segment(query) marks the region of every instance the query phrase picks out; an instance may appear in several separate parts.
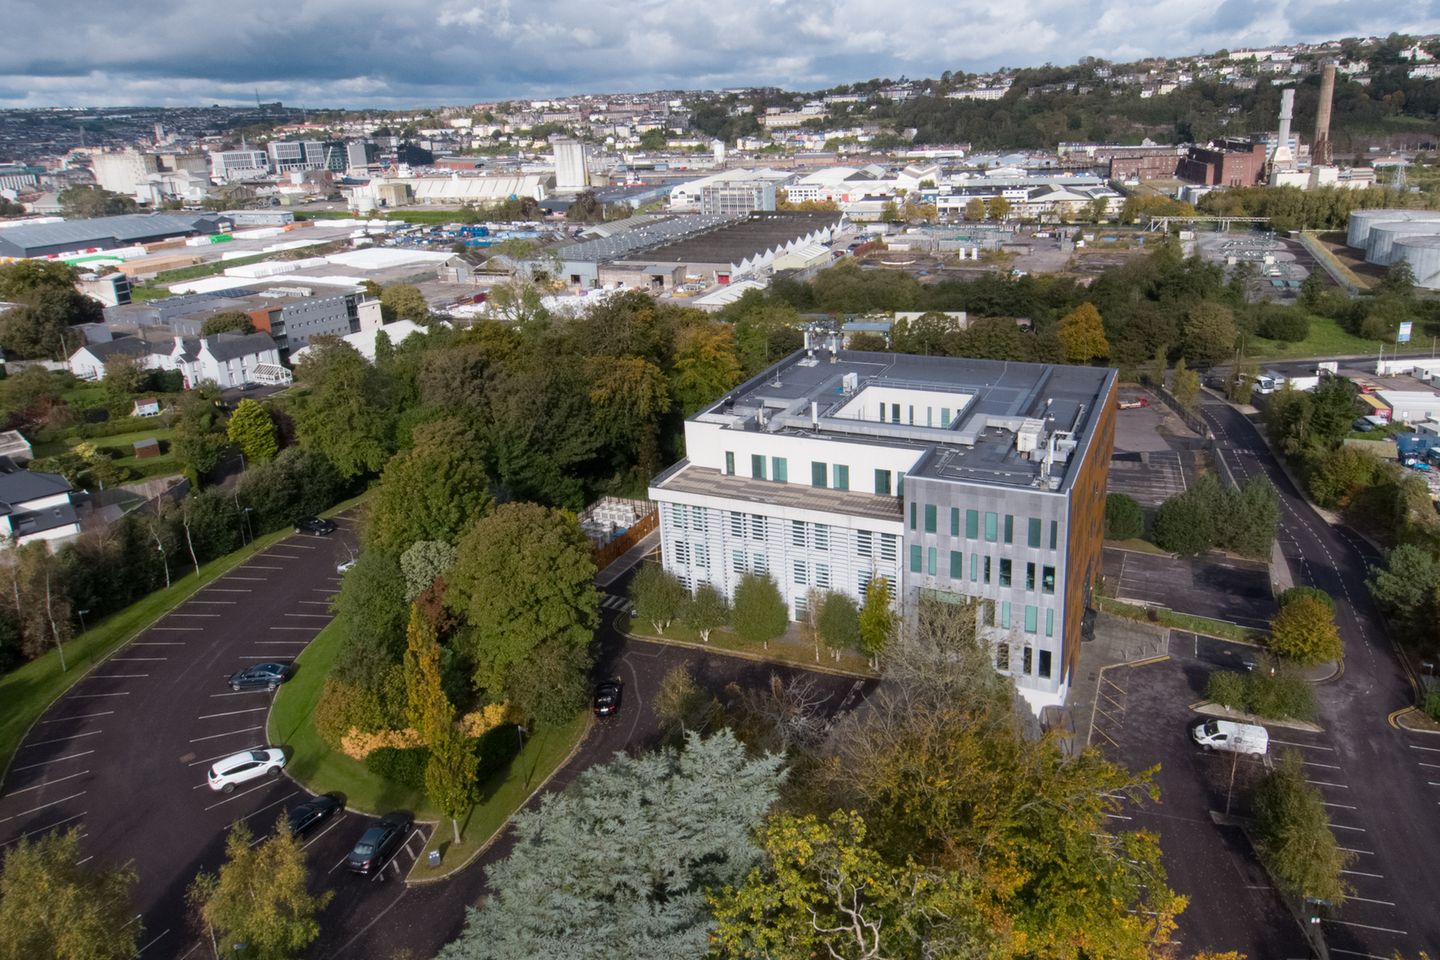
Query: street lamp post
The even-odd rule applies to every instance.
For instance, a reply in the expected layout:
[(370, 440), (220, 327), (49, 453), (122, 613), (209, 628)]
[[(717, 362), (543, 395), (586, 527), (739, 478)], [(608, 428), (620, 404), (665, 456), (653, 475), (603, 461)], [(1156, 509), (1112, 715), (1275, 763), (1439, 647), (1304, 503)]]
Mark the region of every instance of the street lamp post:
[(85, 615), (91, 611), (88, 608), (76, 610), (81, 621), (82, 627), (82, 634), (86, 632), (87, 628), (86, 626)]

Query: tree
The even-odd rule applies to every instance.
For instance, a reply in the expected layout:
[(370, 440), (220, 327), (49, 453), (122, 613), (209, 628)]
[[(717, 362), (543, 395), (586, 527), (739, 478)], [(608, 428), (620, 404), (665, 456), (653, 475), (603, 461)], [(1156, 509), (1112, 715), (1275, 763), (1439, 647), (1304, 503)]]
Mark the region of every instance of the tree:
[(862, 650), (874, 665), (896, 632), (897, 617), (891, 606), (891, 594), (889, 580), (884, 577), (871, 577), (865, 591), (865, 601), (858, 615)]
[(228, 445), (223, 412), (216, 405), (220, 392), (212, 385), (206, 385), (183, 394), (175, 405), (172, 427), (171, 451), (195, 484), (215, 469)]
[(1396, 259), (1385, 268), (1382, 278), (1375, 286), (1374, 291), (1379, 296), (1389, 295), (1403, 299), (1413, 298), (1416, 282), (1414, 271), (1407, 259), (1402, 257)]
[(135, 955), (143, 931), (135, 916), (131, 893), (138, 877), (132, 866), (109, 870), (98, 868), (80, 853), (80, 830), (73, 828), (63, 832), (47, 832), (35, 840), (23, 835), (5, 853), (0, 869), (0, 960), (30, 960), (42, 957), (57, 960), (128, 960)]
[(1198, 373), (1186, 365), (1185, 357), (1181, 357), (1176, 363), (1172, 377), (1171, 392), (1183, 409), (1193, 412), (1196, 408), (1199, 396), (1200, 379)]
[(1311, 596), (1300, 596), (1285, 604), (1271, 623), (1270, 649), (1299, 664), (1307, 666), (1342, 660), (1344, 653), (1343, 644), (1334, 620), (1333, 607)]
[(421, 540), (414, 543), (404, 551), (399, 558), (400, 568), (404, 578), (404, 592), (406, 601), (410, 602), (434, 584), (437, 578), (447, 574), (454, 564), (457, 556), (457, 549), (445, 541)]
[(223, 333), (250, 334), (256, 332), (252, 318), (246, 313), (239, 311), (222, 311), (212, 315), (203, 322), (200, 333), (202, 337), (210, 337)]
[(510, 667), (526, 659), (544, 641), (554, 641), (563, 647), (587, 648), (598, 622), (598, 596), (594, 586), (595, 567), (590, 544), (572, 515), (533, 504), (509, 502), (475, 523), (460, 543), (445, 602), (466, 618), (472, 630), (467, 638), (476, 671), (477, 685), (484, 687), (497, 683)]
[(589, 674), (593, 663), (589, 649), (558, 638), (544, 639), (523, 659), (510, 666), (504, 675), (503, 688), (508, 698), (520, 711), (540, 722), (557, 725), (570, 721), (587, 704), (589, 697)]
[(765, 643), (784, 634), (789, 622), (788, 609), (774, 581), (768, 575), (748, 573), (742, 576), (735, 589), (732, 610), (732, 626), (736, 634), (747, 643)]
[(104, 367), (105, 373), (103, 381), (107, 397), (116, 404), (124, 403), (137, 394), (144, 390), (150, 373), (137, 358), (123, 354), (118, 354), (106, 360)]
[(964, 218), (968, 221), (976, 222), (984, 220), (986, 215), (986, 208), (983, 200), (977, 197), (969, 199), (964, 209)]
[(1110, 351), (1099, 312), (1088, 302), (1084, 302), (1060, 319), (1058, 335), (1066, 363), (1083, 364), (1108, 358)]
[(299, 954), (319, 936), (318, 914), (333, 898), (332, 890), (313, 897), (308, 891), (304, 852), (291, 831), (284, 813), (277, 819), (275, 835), (257, 844), (244, 820), (235, 822), (226, 839), (226, 861), (216, 874), (201, 872), (192, 883), (186, 896), (225, 955), (231, 955), (236, 944), (245, 944), (245, 956), (265, 960), (284, 960)]
[(1155, 517), (1153, 533), (1155, 543), (1163, 549), (1179, 554), (1192, 556), (1210, 549), (1215, 543), (1215, 518), (1209, 506), (1202, 499), (1188, 492), (1171, 497), (1162, 504)]
[(459, 844), (462, 838), (458, 823), (474, 804), (478, 796), (476, 777), (479, 759), (471, 742), (458, 730), (449, 727), (430, 747), (424, 777), (426, 794), (441, 812), (451, 819), (455, 842)]
[(411, 284), (398, 283), (383, 287), (380, 296), (382, 315), (386, 322), (397, 320), (406, 320), (417, 323), (426, 323), (432, 318), (428, 302), (418, 288)]
[(22, 260), (15, 263), (0, 266), (0, 299), (16, 305), (0, 314), (0, 345), (12, 358), (64, 359), (84, 342), (84, 334), (71, 328), (79, 324), (104, 321), (101, 303), (79, 293), (74, 287), (75, 271), (65, 263)]
[(1340, 446), (1321, 455), (1310, 472), (1307, 483), (1310, 494), (1320, 506), (1343, 509), (1348, 506), (1356, 495), (1374, 484), (1381, 469), (1381, 461), (1367, 451), (1348, 446)]
[(681, 610), (680, 617), (683, 622), (698, 633), (702, 641), (708, 643), (710, 633), (715, 629), (728, 623), (730, 615), (730, 607), (724, 596), (711, 584), (703, 582), (698, 584), (694, 594), (688, 597)]
[(266, 408), (254, 399), (246, 398), (240, 401), (226, 425), (226, 436), (229, 442), (240, 450), (248, 464), (261, 464), (274, 459), (279, 450), (274, 421)]
[(1430, 618), (1440, 581), (1440, 561), (1428, 550), (1415, 544), (1400, 544), (1387, 554), (1384, 567), (1372, 566), (1367, 581), (1371, 593), (1387, 614), (1394, 618), (1403, 629), (1414, 631)]
[(1228, 306), (1213, 302), (1198, 303), (1188, 311), (1182, 323), (1182, 345), (1184, 354), (1196, 368), (1207, 369), (1231, 356), (1234, 351), (1238, 332), (1233, 313)]
[(1135, 499), (1125, 494), (1109, 494), (1106, 499), (1105, 518), (1105, 540), (1128, 540), (1143, 537), (1145, 520), (1143, 510)]
[(1285, 757), (1262, 781), (1255, 798), (1255, 830), (1257, 853), (1281, 888), (1294, 895), (1310, 899), (1324, 900), (1337, 907), (1343, 904), (1347, 890), (1341, 874), (1356, 855), (1341, 849), (1333, 834), (1318, 790), (1307, 784), (1299, 758), (1292, 754)]
[(368, 545), (399, 555), (416, 541), (429, 540), (453, 543), (492, 508), (491, 481), (485, 465), (488, 451), (470, 427), (456, 417), (447, 417), (415, 427), (412, 447), (395, 455), (386, 464), (371, 502), (364, 533)]
[(753, 834), (777, 796), (783, 778), (780, 757), (751, 758), (730, 732), (723, 731), (706, 739), (689, 732), (683, 751), (668, 749), (636, 757), (620, 754), (608, 764), (587, 769), (566, 792), (545, 794), (538, 809), (516, 815), (514, 852), (487, 871), (491, 895), (480, 909), (471, 911), (465, 932), (440, 953), (441, 960), (527, 960), (536, 957), (566, 957), (575, 960), (605, 960), (617, 956), (646, 960), (701, 956), (706, 952), (714, 923), (707, 908), (706, 891), (739, 883), (760, 858)]
[(671, 622), (681, 615), (689, 596), (683, 584), (661, 566), (654, 564), (643, 564), (630, 581), (629, 592), (630, 599), (635, 609), (634, 615), (639, 620), (649, 622), (654, 628), (657, 634), (662, 635)]
[(68, 188), (60, 192), (57, 198), (60, 204), (62, 215), (68, 219), (91, 218), (133, 213), (138, 208), (135, 199), (95, 186), (82, 185)]
[(394, 556), (375, 550), (366, 550), (359, 553), (354, 566), (344, 575), (334, 604), (337, 626), (345, 638), (334, 671), (342, 679), (373, 687), (382, 685), (384, 671), (400, 661), (406, 646), (409, 603), (405, 596), (405, 584)]
[(294, 415), (301, 443), (323, 453), (346, 479), (378, 471), (390, 456), (394, 441), (396, 406), (391, 383), (385, 375), (371, 365), (352, 347), (340, 341), (317, 338), (311, 345), (313, 351), (299, 365), (297, 372), (301, 381), (311, 389)]
[(407, 646), (404, 658), (404, 671), (406, 690), (406, 721), (417, 732), (421, 745), (429, 747), (439, 742), (453, 729), (455, 718), (455, 707), (445, 693), (441, 667), (441, 650), (433, 628), (421, 615), (417, 607), (412, 604), (407, 632)]
[(820, 638), (831, 648), (839, 650), (858, 649), (862, 647), (857, 605), (854, 600), (842, 593), (833, 592), (826, 594), (820, 606), (817, 621), (817, 627)]
[(667, 673), (661, 682), (654, 701), (654, 712), (664, 727), (671, 731), (675, 739), (681, 741), (687, 732), (705, 733), (718, 716), (719, 706), (711, 695), (700, 688), (688, 667), (682, 663)]
[(986, 200), (986, 207), (990, 217), (995, 220), (1002, 221), (1006, 219), (1010, 211), (1010, 205), (1008, 200), (1000, 195)]
[(734, 332), (731, 326), (708, 322), (685, 328), (677, 337), (672, 384), (673, 395), (687, 415), (718, 399), (741, 381), (742, 369), (736, 355)]
[(566, 211), (566, 219), (573, 222), (597, 222), (604, 219), (604, 206), (598, 199), (594, 190), (586, 190), (577, 195)]

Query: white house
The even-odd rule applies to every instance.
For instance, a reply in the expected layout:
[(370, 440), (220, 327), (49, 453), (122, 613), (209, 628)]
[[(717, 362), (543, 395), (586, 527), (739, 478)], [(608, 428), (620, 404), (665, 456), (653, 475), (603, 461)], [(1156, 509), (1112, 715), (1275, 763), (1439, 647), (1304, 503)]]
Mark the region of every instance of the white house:
[(80, 526), (71, 498), (72, 487), (62, 475), (19, 469), (9, 458), (0, 458), (0, 537), (13, 538), (21, 545), (34, 541), (58, 541), (79, 534)]
[(169, 341), (151, 342), (132, 337), (122, 337), (108, 342), (87, 344), (70, 356), (68, 363), (71, 371), (78, 379), (101, 380), (105, 377), (105, 362), (117, 356), (132, 356), (147, 369), (178, 370), (182, 373), (186, 390), (208, 381), (224, 388), (238, 387), (248, 383), (289, 383), (291, 376), (289, 370), (281, 365), (278, 348), (268, 333), (259, 332), (246, 335), (227, 333), (197, 338), (176, 337)]

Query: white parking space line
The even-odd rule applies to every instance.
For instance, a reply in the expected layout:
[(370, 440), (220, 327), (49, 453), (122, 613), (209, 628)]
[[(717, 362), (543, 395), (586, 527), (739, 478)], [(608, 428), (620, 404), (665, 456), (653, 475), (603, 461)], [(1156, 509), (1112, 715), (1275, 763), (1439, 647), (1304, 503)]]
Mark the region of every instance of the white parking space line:
[(220, 614), (210, 613), (173, 613), (168, 616), (174, 617), (197, 618), (216, 618), (220, 617)]
[(0, 797), (1, 799), (38, 789), (78, 777), (87, 775), (92, 771), (87, 770), (50, 780), (46, 780), (32, 786), (12, 791)]
[(1340, 829), (1357, 832), (1368, 832), (1363, 828), (1338, 824), (1332, 822), (1330, 825), (1333, 829)]
[(58, 757), (42, 762), (11, 768), (10, 772), (14, 773), (46, 766), (51, 764), (80, 758), (94, 753), (94, 750), (87, 750), (77, 753)]
[(86, 791), (81, 791), (76, 793), (41, 805), (8, 817), (0, 818), (0, 823), (26, 816), (30, 814), (67, 801), (85, 795)]
[(1341, 870), (1341, 874), (1361, 876), (1376, 879), (1384, 879), (1384, 875), (1359, 871), (1349, 870)]
[(94, 674), (88, 679), (123, 679), (146, 678), (150, 675), (146, 674)]
[(327, 870), (327, 874), (332, 873), (345, 862), (348, 857), (348, 852), (339, 859), (332, 867)]
[(68, 698), (94, 698), (114, 696), (125, 696), (129, 695), (129, 691), (120, 691), (116, 692), (93, 694), (70, 694)]
[(253, 592), (253, 588), (230, 588), (210, 587), (206, 589), (212, 592), (235, 593), (246, 593)]
[(312, 550), (317, 549), (312, 545), (308, 545), (297, 543), (287, 543), (283, 546), (287, 549), (293, 549)]
[(1380, 956), (1357, 951), (1348, 950), (1332, 947), (1328, 947), (1329, 953), (1364, 958), (1367, 960), (1393, 960), (1393, 956), (1389, 957)]
[(218, 718), (268, 710), (268, 706), (250, 708), (198, 716), (197, 719), (202, 720)]
[(1321, 801), (1322, 805), (1324, 806), (1350, 810), (1355, 810), (1358, 808), (1352, 805)]
[(330, 601), (302, 600), (298, 603), (308, 605), (315, 605), (330, 606)]
[(167, 660), (167, 657), (129, 657), (127, 658), (113, 657), (107, 662), (158, 662)]
[(243, 660), (248, 660), (267, 661), (273, 659), (273, 655), (244, 655), (237, 658)]
[(1408, 935), (1407, 931), (1335, 919), (1327, 919), (1322, 919), (1322, 923), (1335, 924), (1363, 929), (1402, 935)]
[(1371, 851), (1355, 848), (1347, 848), (1342, 846), (1337, 849), (1359, 855), (1374, 855), (1373, 851)]
[(195, 626), (155, 626), (150, 628), (151, 631), (178, 632), (199, 632), (203, 630), (203, 627)]
[(309, 643), (309, 640), (273, 640), (269, 641), (256, 641), (255, 645), (293, 645), (297, 644), (304, 645)]
[(183, 646), (186, 644), (181, 641), (133, 641), (130, 646)]
[(279, 799), (268, 804), (267, 805), (231, 822), (230, 826), (234, 826), (234, 824), (248, 819), (257, 815), (280, 804), (287, 802), (300, 794), (300, 790), (294, 790)]
[(238, 601), (228, 600), (192, 600), (188, 602), (193, 604), (214, 605), (235, 605)]
[(277, 553), (272, 551), (259, 555), (263, 558), (294, 559), (300, 559), (302, 555), (296, 555)]
[(1334, 764), (1323, 763), (1312, 761), (1302, 761), (1302, 766), (1313, 767), (1317, 767), (1329, 769), (1342, 769), (1340, 765)]
[(230, 795), (226, 798), (203, 808), (205, 812), (218, 808), (220, 806), (258, 791), (268, 788), (274, 784), (267, 776), (257, 785), (247, 790), (236, 792)]
[(102, 731), (97, 730), (53, 739), (22, 744), (18, 749), (25, 749), (43, 745), (74, 740), (96, 735), (99, 735)]
[(1424, 746), (1413, 744), (1406, 744), (1411, 749), (1425, 751), (1429, 752), (1440, 753), (1440, 748)]
[(167, 929), (160, 934), (139, 949), (136, 954), (137, 957), (142, 954), (148, 949), (153, 946), (167, 935), (171, 931)]
[(205, 736), (189, 740), (188, 743), (196, 743), (218, 738), (250, 732), (262, 729), (262, 726), (258, 725), (224, 733)]
[(1425, 768), (1436, 769), (1440, 769), (1440, 764), (1431, 764), (1422, 762), (1418, 762), (1418, 766)]
[(187, 763), (187, 767), (193, 767), (210, 763), (216, 760), (233, 755), (233, 754), (241, 751), (237, 749), (232, 749), (225, 752), (202, 759), (193, 761)]
[(1316, 744), (1311, 744), (1271, 739), (1270, 743), (1275, 744), (1334, 752), (1333, 747)]
[(319, 833), (302, 845), (302, 850), (307, 849), (321, 838), (332, 829), (345, 819), (345, 815), (343, 812), (334, 818), (331, 824), (326, 827)]
[(77, 720), (90, 719), (103, 716), (113, 715), (115, 711), (103, 711), (95, 713), (71, 716), (39, 721), (39, 723), (45, 724)]
[(1348, 785), (1324, 781), (1312, 780), (1308, 779), (1304, 782), (1314, 785), (1331, 787), (1341, 789), (1349, 789)]
[(233, 580), (237, 581), (264, 582), (269, 578), (261, 577), (252, 577), (232, 575), (225, 575), (227, 576), (220, 578), (227, 581)]
[(254, 564), (244, 564), (237, 568), (240, 569), (263, 570), (281, 570), (285, 568), (277, 566)]
[(87, 812), (83, 812), (70, 816), (54, 823), (27, 831), (3, 843), (0, 843), (0, 847), (8, 846), (32, 835), (56, 828), (72, 821), (77, 820), (85, 816)]
[(1382, 900), (1363, 897), (1347, 893), (1345, 897), (1346, 901), (1355, 901), (1393, 907), (1397, 904), (1391, 901)]

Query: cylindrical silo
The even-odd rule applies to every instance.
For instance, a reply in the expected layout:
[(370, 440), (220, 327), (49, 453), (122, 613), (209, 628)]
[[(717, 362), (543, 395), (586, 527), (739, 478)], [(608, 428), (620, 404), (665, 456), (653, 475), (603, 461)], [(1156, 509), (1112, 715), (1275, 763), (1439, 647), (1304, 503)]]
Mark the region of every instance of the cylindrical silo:
[(1366, 249), (1371, 228), (1378, 223), (1392, 223), (1422, 221), (1440, 221), (1440, 211), (1413, 210), (1407, 209), (1366, 209), (1353, 211), (1349, 218), (1346, 245), (1356, 249)]
[(1430, 220), (1415, 220), (1411, 221), (1391, 221), (1372, 223), (1366, 243), (1366, 262), (1382, 266), (1388, 266), (1393, 261), (1393, 245), (1397, 240), (1413, 236), (1429, 236), (1440, 235), (1440, 221)]
[(1392, 263), (1403, 259), (1410, 264), (1417, 286), (1428, 289), (1440, 289), (1440, 235), (1431, 235), (1399, 238), (1394, 243), (1392, 249)]

